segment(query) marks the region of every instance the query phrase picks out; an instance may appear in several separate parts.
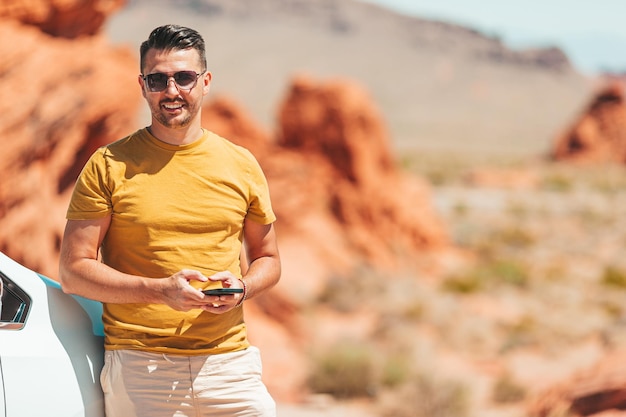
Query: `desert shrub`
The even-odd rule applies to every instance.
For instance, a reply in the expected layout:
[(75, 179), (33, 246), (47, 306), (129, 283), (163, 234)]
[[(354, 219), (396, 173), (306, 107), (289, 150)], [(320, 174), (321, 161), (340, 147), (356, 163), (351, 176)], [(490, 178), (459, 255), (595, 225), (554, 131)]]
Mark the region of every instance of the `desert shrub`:
[(499, 245), (504, 245), (515, 248), (526, 248), (532, 246), (536, 240), (535, 236), (527, 229), (517, 226), (499, 230), (491, 238)]
[(442, 289), (447, 292), (465, 294), (477, 292), (485, 288), (485, 280), (479, 270), (474, 269), (464, 274), (457, 273), (446, 278), (443, 282)]
[(308, 383), (311, 390), (318, 393), (326, 393), (338, 398), (348, 398), (368, 396), (372, 396), (375, 386), (375, 369), (374, 362), (375, 356), (365, 344), (354, 342), (341, 342), (313, 358), (313, 369), (309, 377)]
[(507, 338), (500, 349), (502, 353), (524, 346), (530, 345), (537, 342), (538, 335), (540, 332), (539, 325), (534, 317), (530, 315), (524, 315), (515, 323), (505, 326), (505, 330), (507, 334)]
[(400, 385), (409, 378), (411, 371), (410, 359), (405, 355), (393, 355), (386, 360), (382, 370), (381, 381), (382, 385), (389, 387), (395, 387)]
[(573, 180), (564, 175), (553, 173), (555, 174), (548, 175), (543, 178), (541, 185), (542, 188), (552, 191), (565, 192), (571, 191), (574, 187)]
[(610, 301), (607, 301), (601, 304), (601, 305), (604, 310), (608, 316), (612, 318), (617, 320), (621, 319), (621, 318), (623, 314), (623, 307), (621, 302), (618, 303)]
[(363, 306), (363, 302), (371, 299), (384, 293), (387, 280), (382, 277), (380, 273), (365, 265), (360, 265), (347, 276), (336, 276), (329, 279), (329, 283), (322, 291), (318, 299), (319, 302), (330, 306), (336, 310), (342, 312), (348, 312)]
[(514, 260), (506, 259), (501, 259), (485, 263), (471, 269), (465, 273), (452, 275), (444, 279), (442, 286), (443, 290), (454, 293), (472, 293), (487, 289), (492, 286), (499, 284), (503, 284), (521, 287), (527, 286), (529, 275), (526, 266)]
[(539, 239), (535, 233), (531, 229), (519, 225), (516, 219), (516, 224), (491, 230), (481, 236), (475, 237), (473, 241), (469, 241), (465, 242), (465, 246), (475, 251), (484, 261), (496, 260), (506, 254), (513, 254), (518, 253), (522, 250), (526, 250), (539, 243)]
[(350, 282), (345, 278), (340, 278), (334, 277), (329, 280), (329, 285), (325, 287), (319, 296), (317, 302), (331, 306), (338, 311), (345, 312), (354, 310), (357, 306), (358, 295), (355, 292), (350, 286)]
[(382, 416), (387, 417), (464, 417), (469, 415), (470, 404), (468, 388), (456, 381), (439, 379), (431, 375), (421, 374), (416, 375), (400, 388), (397, 389), (392, 401), (382, 405)]
[(611, 213), (607, 214), (605, 210), (602, 210), (597, 208), (586, 206), (580, 205), (574, 213), (580, 220), (582, 224), (587, 225), (587, 227), (603, 227), (607, 225), (611, 225), (615, 220), (615, 216)]
[(602, 274), (601, 281), (604, 285), (617, 288), (626, 289), (626, 271), (613, 266), (609, 266), (604, 269)]
[(580, 414), (575, 414), (570, 410), (568, 406), (564, 405), (558, 405), (553, 408), (548, 410), (544, 409), (541, 409), (537, 412), (531, 412), (530, 417), (576, 417)]
[(529, 208), (523, 204), (516, 202), (509, 202), (509, 203), (506, 209), (506, 213), (509, 217), (520, 220), (527, 218), (531, 214)]
[(423, 303), (416, 301), (410, 305), (403, 310), (402, 314), (402, 318), (406, 319), (406, 320), (415, 322), (420, 320), (424, 317), (426, 308)]
[(433, 155), (427, 156), (423, 154), (417, 155), (406, 151), (402, 156), (400, 162), (401, 166), (406, 170), (412, 173), (418, 174), (426, 178), (427, 181), (436, 186), (439, 186), (455, 182), (461, 177), (467, 168), (467, 164), (466, 159), (455, 157), (448, 155), (444, 158)]
[(522, 287), (527, 285), (529, 274), (526, 266), (514, 260), (503, 259), (490, 263), (487, 267), (486, 272), (493, 281), (504, 283), (515, 286)]
[(459, 217), (463, 217), (463, 216), (467, 215), (470, 210), (468, 206), (465, 202), (459, 201), (454, 204), (453, 209), (454, 214)]
[(384, 272), (375, 270), (370, 267), (361, 265), (346, 275), (339, 275), (331, 277), (314, 302), (323, 304), (341, 313), (346, 313), (361, 310), (376, 311), (381, 314), (390, 314), (402, 319), (413, 321), (419, 320), (423, 316), (424, 310), (419, 282), (413, 271), (407, 274), (395, 271), (392, 277)]
[(497, 380), (494, 386), (492, 396), (494, 401), (498, 403), (512, 403), (521, 401), (525, 399), (527, 393), (524, 387), (514, 381), (509, 374), (505, 374)]
[(626, 171), (622, 165), (602, 165), (602, 169), (594, 173), (590, 177), (590, 183), (589, 185), (591, 189), (609, 195), (613, 195), (623, 190), (626, 185), (626, 176), (624, 175)]

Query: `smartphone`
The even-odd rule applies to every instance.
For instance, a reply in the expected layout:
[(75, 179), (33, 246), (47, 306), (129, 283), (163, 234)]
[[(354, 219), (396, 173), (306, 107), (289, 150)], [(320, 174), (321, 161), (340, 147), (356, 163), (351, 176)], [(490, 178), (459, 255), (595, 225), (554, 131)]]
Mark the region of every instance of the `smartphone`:
[(227, 288), (223, 287), (225, 288), (216, 288), (204, 290), (202, 292), (206, 295), (217, 295), (215, 296), (224, 295), (229, 295), (239, 293), (243, 293), (243, 289), (241, 288)]

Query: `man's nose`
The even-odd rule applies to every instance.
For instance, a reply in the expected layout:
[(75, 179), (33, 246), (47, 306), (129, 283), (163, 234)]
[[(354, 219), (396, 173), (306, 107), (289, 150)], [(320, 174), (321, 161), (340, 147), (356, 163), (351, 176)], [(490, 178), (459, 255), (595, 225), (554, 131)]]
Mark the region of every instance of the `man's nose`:
[(166, 87), (166, 93), (178, 94), (179, 90), (178, 86), (175, 81), (174, 77), (168, 77)]

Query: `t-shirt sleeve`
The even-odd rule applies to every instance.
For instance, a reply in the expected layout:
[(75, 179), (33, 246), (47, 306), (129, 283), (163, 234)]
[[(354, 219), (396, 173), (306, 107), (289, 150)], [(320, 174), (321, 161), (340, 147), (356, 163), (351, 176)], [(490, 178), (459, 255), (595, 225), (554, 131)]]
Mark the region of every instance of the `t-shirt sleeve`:
[(107, 182), (107, 174), (105, 154), (105, 148), (100, 148), (92, 155), (84, 167), (76, 182), (70, 201), (66, 216), (67, 220), (90, 220), (104, 217), (112, 212), (111, 195), (109, 184)]
[(251, 159), (250, 168), (250, 204), (246, 218), (261, 224), (268, 224), (273, 223), (276, 219), (276, 217), (272, 207), (269, 188), (267, 180), (257, 160), (250, 154)]

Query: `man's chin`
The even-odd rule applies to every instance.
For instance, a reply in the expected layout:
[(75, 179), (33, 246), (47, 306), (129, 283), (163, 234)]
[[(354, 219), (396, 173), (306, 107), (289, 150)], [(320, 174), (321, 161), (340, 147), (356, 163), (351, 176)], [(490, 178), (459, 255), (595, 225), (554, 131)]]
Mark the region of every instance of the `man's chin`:
[(185, 128), (190, 125), (191, 119), (186, 117), (184, 118), (161, 118), (157, 119), (161, 125), (162, 124), (165, 127), (173, 129), (180, 129)]

